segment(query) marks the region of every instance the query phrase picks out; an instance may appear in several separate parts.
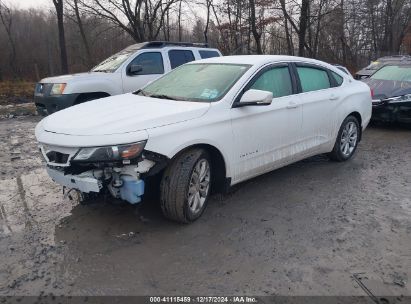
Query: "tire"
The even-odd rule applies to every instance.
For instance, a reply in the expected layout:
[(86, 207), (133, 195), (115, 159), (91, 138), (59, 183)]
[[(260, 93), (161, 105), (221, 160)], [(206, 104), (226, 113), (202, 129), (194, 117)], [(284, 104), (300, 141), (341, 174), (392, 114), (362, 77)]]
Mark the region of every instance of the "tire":
[[(210, 190), (212, 178), (212, 171), (210, 158), (208, 153), (202, 149), (191, 149), (181, 154), (168, 166), (163, 175), (160, 185), (160, 203), (163, 214), (169, 219), (182, 223), (189, 223), (195, 221), (201, 216), (205, 209), (210, 195)], [(206, 166), (205, 169), (203, 177), (201, 175), (203, 166)], [(204, 180), (201, 182), (200, 178)]]
[(357, 118), (350, 115), (343, 122), (341, 126), (333, 149), (329, 156), (332, 160), (340, 162), (346, 161), (350, 159), (354, 154), (357, 148), (361, 133), (361, 128)]

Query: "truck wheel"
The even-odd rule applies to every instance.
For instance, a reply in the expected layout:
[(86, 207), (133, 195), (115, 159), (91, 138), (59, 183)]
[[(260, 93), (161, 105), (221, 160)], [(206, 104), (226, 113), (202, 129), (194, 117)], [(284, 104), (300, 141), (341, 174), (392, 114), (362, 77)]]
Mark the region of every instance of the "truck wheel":
[(168, 167), (165, 171), (160, 186), (160, 202), (163, 214), (168, 218), (175, 221), (183, 223), (189, 223), (194, 221), (200, 217), (205, 209), (209, 198), (212, 174), (209, 155), (204, 149), (193, 149), (185, 152), (178, 156)]
[(352, 116), (348, 116), (343, 122), (338, 133), (336, 141), (333, 150), (329, 155), (332, 160), (341, 162), (350, 159), (356, 151), (361, 132), (359, 123), (356, 117)]

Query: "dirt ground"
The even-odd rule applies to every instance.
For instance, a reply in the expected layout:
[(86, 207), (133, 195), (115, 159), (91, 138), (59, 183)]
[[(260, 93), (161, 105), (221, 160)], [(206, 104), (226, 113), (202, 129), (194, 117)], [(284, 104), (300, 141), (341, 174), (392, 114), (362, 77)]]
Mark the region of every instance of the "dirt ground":
[(235, 187), (230, 194), (214, 196), (202, 218), (191, 225), (180, 225), (164, 220), (155, 201), (148, 201), (137, 207), (110, 202), (102, 202), (85, 206), (78, 205), (63, 196), (60, 189), (46, 175), (36, 147), (33, 131), (39, 117), (26, 117), (0, 120), (0, 295), (157, 295), (367, 295), (352, 277), (359, 272), (365, 278), (369, 289), (388, 295), (411, 295), (411, 129), (395, 127), (374, 127), (367, 129), (355, 157), (346, 163), (333, 163), (321, 155), (264, 175)]

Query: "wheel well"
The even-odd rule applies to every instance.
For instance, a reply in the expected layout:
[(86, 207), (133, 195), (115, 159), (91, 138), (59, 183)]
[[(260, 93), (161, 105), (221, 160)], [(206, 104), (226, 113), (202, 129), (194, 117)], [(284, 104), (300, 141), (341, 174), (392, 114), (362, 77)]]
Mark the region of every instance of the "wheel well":
[(358, 120), (360, 127), (360, 132), (359, 141), (361, 141), (362, 135), (362, 119), (360, 113), (356, 112), (354, 112), (350, 113), (347, 117), (349, 116), (353, 116)]
[(74, 105), (75, 105), (88, 101), (101, 98), (110, 96), (111, 95), (105, 92), (91, 92), (89, 93), (81, 93), (76, 99), (74, 103)]
[(214, 177), (212, 187), (212, 192), (225, 192), (228, 186), (226, 176), (226, 167), (223, 155), (217, 148), (211, 145), (207, 144), (197, 144), (185, 148), (175, 155), (173, 159), (182, 153), (188, 150), (195, 148), (201, 148), (205, 150), (209, 153), (211, 160), (211, 165), (213, 172)]

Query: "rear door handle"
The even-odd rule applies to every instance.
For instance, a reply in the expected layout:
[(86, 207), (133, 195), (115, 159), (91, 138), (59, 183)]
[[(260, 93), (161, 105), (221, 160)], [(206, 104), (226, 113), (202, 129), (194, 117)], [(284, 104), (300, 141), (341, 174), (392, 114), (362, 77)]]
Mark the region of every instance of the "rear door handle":
[(338, 96), (333, 94), (334, 95), (331, 95), (329, 99), (332, 100), (337, 100), (340, 98)]
[(285, 107), (288, 109), (293, 109), (299, 107), (299, 104), (295, 102), (291, 102)]

